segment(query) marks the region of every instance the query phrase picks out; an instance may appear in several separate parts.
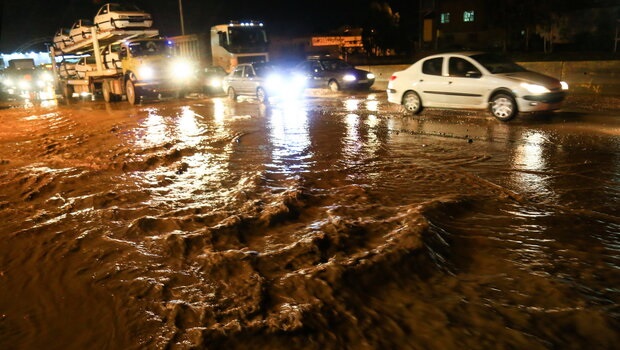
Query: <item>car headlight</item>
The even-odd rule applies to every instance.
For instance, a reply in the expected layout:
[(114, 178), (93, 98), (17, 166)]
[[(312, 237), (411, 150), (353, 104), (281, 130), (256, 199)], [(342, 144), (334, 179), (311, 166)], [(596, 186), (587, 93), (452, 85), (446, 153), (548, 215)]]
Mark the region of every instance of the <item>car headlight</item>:
[(348, 82), (355, 81), (356, 79), (356, 77), (354, 75), (350, 74), (346, 74), (343, 78), (343, 80)]
[(222, 85), (222, 79), (220, 78), (212, 78), (208, 81), (208, 85), (212, 87), (221, 87)]
[(176, 79), (186, 79), (190, 77), (192, 77), (191, 76), (193, 72), (192, 66), (189, 62), (182, 60), (178, 60), (173, 63), (172, 70), (173, 77)]
[(30, 83), (28, 81), (24, 80), (20, 80), (18, 83), (18, 87), (23, 90), (27, 90), (30, 89)]
[(148, 66), (141, 66), (138, 71), (139, 75), (139, 79), (144, 80), (146, 80), (154, 78), (155, 74), (155, 73), (152, 67)]
[(562, 90), (568, 90), (569, 88), (569, 87), (568, 83), (567, 83), (563, 81), (560, 82)]
[(368, 73), (367, 75), (367, 79), (375, 79), (375, 75), (372, 73)]
[(550, 92), (550, 90), (543, 86), (542, 85), (525, 83), (521, 83), (521, 86), (526, 89), (529, 93), (536, 94), (541, 94)]
[(277, 74), (272, 74), (267, 77), (265, 82), (267, 87), (271, 89), (277, 89), (282, 87), (283, 85), (283, 80), (281, 76)]

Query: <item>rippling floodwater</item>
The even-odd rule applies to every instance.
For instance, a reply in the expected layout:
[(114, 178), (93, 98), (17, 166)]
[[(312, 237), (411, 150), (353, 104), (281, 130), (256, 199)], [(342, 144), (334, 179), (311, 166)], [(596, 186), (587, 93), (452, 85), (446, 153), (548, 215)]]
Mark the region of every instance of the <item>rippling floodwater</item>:
[(479, 114), (426, 112), (422, 117), (405, 117), (374, 94), (354, 97), (342, 95), (310, 98), (297, 104), (283, 104), (267, 108), (250, 101), (233, 103), (221, 98), (163, 102), (133, 108), (126, 104), (80, 103), (68, 106), (4, 110), (0, 114), (0, 225), (0, 349), (140, 349), (144, 348), (283, 349), (378, 349), (615, 348), (619, 340), (620, 160), (619, 125), (590, 124), (570, 114), (503, 124)]

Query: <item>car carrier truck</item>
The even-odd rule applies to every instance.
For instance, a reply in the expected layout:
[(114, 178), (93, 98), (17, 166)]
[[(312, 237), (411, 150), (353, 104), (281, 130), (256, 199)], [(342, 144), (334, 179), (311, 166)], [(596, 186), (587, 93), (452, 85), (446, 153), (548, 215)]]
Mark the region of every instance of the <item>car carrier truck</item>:
[[(54, 62), (56, 57), (68, 54), (89, 54), (94, 56), (96, 67), (91, 71), (86, 72), (85, 78), (66, 77), (56, 74), (58, 87), (66, 99), (70, 99), (74, 93), (94, 93), (101, 91), (105, 102), (119, 101), (124, 98), (131, 104), (140, 103), (143, 97), (161, 97), (165, 95), (172, 96), (178, 95), (193, 82), (195, 69), (187, 59), (176, 57), (173, 42), (168, 39), (160, 37), (158, 30), (149, 28), (128, 30), (120, 29), (100, 32), (93, 26), (91, 38), (64, 48), (60, 51), (51, 46), (51, 55)], [(105, 55), (114, 55), (117, 60), (114, 64), (105, 64), (110, 61)], [(115, 47), (117, 51), (113, 52), (108, 51), (110, 47)]]

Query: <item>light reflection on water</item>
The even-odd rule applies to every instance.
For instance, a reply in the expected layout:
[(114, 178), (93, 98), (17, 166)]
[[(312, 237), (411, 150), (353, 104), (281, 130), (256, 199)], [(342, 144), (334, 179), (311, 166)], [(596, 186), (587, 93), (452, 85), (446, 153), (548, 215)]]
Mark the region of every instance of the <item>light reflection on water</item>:
[(515, 149), (512, 164), (515, 171), (513, 174), (514, 182), (518, 187), (519, 191), (537, 196), (544, 197), (550, 200), (558, 198), (549, 183), (549, 178), (552, 176), (547, 174), (548, 169), (545, 152), (545, 148), (549, 143), (548, 138), (543, 132), (537, 131), (530, 131), (522, 135), (517, 147)]
[(305, 107), (295, 103), (282, 105), (282, 108), (271, 108), (267, 114), (269, 124), (271, 148), (272, 165), (279, 173), (289, 174), (306, 171), (312, 166), (313, 162), (310, 161), (314, 155), (310, 147), (311, 142), (309, 133), (308, 116)]

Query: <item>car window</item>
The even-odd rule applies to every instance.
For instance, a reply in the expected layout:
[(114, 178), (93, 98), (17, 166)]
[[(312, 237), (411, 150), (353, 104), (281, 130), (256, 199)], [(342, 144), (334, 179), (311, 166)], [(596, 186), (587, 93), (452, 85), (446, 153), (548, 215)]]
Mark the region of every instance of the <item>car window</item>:
[(324, 69), (327, 70), (341, 70), (351, 68), (349, 64), (344, 61), (340, 60), (322, 60), (321, 63)]
[(243, 66), (239, 66), (235, 68), (232, 74), (233, 77), (242, 77), (243, 73)]
[(526, 70), (526, 69), (503, 56), (495, 54), (489, 53), (484, 53), (482, 54), (472, 55), (471, 58), (475, 60), (483, 66), (490, 72), (493, 74), (502, 73), (508, 73), (521, 72)]
[(441, 57), (437, 57), (439, 58), (435, 58), (424, 61), (422, 65), (422, 70), (423, 74), (436, 75), (440, 75), (442, 74), (442, 70), (443, 58)]
[(451, 76), (461, 77), (474, 76), (479, 76), (479, 70), (472, 64), (468, 61), (462, 58), (456, 57), (450, 57), (448, 62), (449, 74)]
[(251, 78), (255, 76), (254, 71), (251, 66), (246, 66), (245, 68), (245, 72), (244, 77), (246, 77)]

